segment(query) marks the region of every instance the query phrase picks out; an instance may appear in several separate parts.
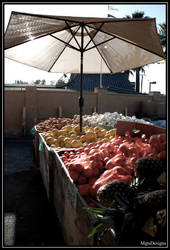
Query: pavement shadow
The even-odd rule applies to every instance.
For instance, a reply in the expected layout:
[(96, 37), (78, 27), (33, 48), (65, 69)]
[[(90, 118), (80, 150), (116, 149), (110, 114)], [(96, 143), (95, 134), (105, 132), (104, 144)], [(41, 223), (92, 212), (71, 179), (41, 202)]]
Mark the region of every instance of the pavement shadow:
[(33, 160), (33, 144), (31, 140), (24, 140), (22, 137), (22, 143), (20, 139), (14, 140), (7, 140), (5, 143), (4, 165), (3, 188), (3, 208), (4, 214), (14, 214), (16, 217), (14, 231), (15, 229), (15, 240), (14, 247), (21, 247), (32, 246), (41, 247), (45, 246), (50, 247), (65, 246), (61, 228), (54, 207), (49, 203), (43, 183), (40, 171), (37, 169)]

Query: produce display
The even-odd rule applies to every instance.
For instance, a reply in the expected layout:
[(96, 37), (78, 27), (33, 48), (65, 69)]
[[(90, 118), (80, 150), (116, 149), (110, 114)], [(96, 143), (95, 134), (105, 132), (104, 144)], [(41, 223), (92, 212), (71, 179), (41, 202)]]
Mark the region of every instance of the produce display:
[[(93, 127), (98, 126), (100, 126), (106, 128), (116, 128), (116, 124), (118, 120), (134, 122), (149, 124), (151, 124), (150, 122), (143, 119), (141, 119), (135, 118), (137, 117), (133, 115), (132, 117), (128, 116), (124, 116), (124, 115), (120, 113), (120, 114), (116, 112), (110, 113), (111, 112), (106, 112), (102, 114), (101, 114), (96, 113), (96, 112), (91, 115), (84, 115), (83, 118), (83, 124), (89, 126)], [(77, 121), (79, 121), (79, 115), (75, 115), (74, 118)]]
[(53, 148), (78, 148), (84, 145), (88, 145), (89, 143), (96, 142), (107, 142), (112, 141), (116, 133), (116, 129), (112, 129), (108, 131), (105, 129), (97, 127), (93, 128), (86, 126), (85, 125), (80, 133), (80, 126), (76, 124), (69, 124), (71, 125), (66, 125), (61, 128), (63, 129), (54, 129), (48, 132), (41, 133), (46, 142), (48, 146), (52, 147)]
[[(104, 170), (103, 172), (88, 190), (93, 199), (88, 198), (94, 203), (89, 203), (89, 207), (85, 208), (87, 212), (95, 214), (97, 217), (94, 227), (89, 236), (92, 236), (97, 233), (99, 240), (107, 230), (114, 229), (115, 233), (115, 240), (118, 245), (123, 245), (127, 246), (140, 245), (140, 241), (162, 241), (166, 243), (167, 225), (166, 221), (167, 217), (167, 205), (166, 160), (165, 154), (160, 154), (161, 150), (165, 150), (165, 143), (166, 139), (165, 134), (160, 134), (158, 135), (153, 135), (146, 141), (142, 142), (141, 138), (133, 138), (134, 146), (136, 145), (136, 151), (131, 155), (126, 149), (124, 152), (126, 157), (125, 161), (120, 163), (120, 167), (113, 163), (110, 167), (110, 170)], [(114, 175), (114, 170), (119, 169), (119, 175)], [(121, 152), (122, 144), (119, 144), (118, 151), (116, 152)], [(112, 174), (106, 175), (107, 171), (113, 171)], [(157, 140), (157, 144), (153, 144), (153, 140)], [(128, 139), (120, 138), (124, 141)], [(137, 144), (141, 146), (139, 150)], [(105, 169), (109, 160), (105, 164)], [(128, 164), (130, 160), (131, 165)], [(162, 146), (164, 143), (164, 149)], [(156, 147), (153, 145), (159, 145)], [(131, 156), (133, 160), (131, 161)]]
[(68, 118), (56, 118), (52, 117), (54, 118), (50, 118), (41, 122), (40, 122), (35, 126), (37, 131), (40, 133), (50, 131), (54, 129), (59, 129), (59, 131), (63, 127), (67, 125), (74, 124), (78, 124), (78, 122), (76, 120)]
[[(138, 169), (135, 170), (139, 178), (141, 173), (154, 173), (154, 170), (152, 170), (152, 165), (157, 166), (158, 159), (162, 160), (166, 158), (166, 135), (164, 134), (153, 135), (148, 139), (133, 137), (127, 134), (126, 136), (119, 136), (115, 135), (114, 139), (110, 142), (103, 142), (91, 143), (78, 149), (74, 151), (68, 152), (64, 152), (61, 158), (65, 165), (70, 175), (74, 182), (77, 186), (80, 193), (84, 198), (90, 206), (96, 206), (91, 202), (91, 198), (96, 198), (97, 192), (99, 188), (108, 183), (118, 180), (124, 181), (126, 184), (130, 185), (132, 181), (134, 174), (134, 167), (136, 162), (138, 162)], [(142, 158), (152, 159), (150, 160), (141, 160), (139, 165), (138, 160)], [(141, 171), (142, 167), (144, 169)]]
[(36, 125), (36, 129), (42, 136), (48, 146), (54, 149), (59, 149), (59, 155), (72, 180), (79, 192), (89, 206), (85, 208), (88, 212), (96, 215), (96, 222), (92, 231), (88, 236), (93, 236), (96, 232), (99, 240), (107, 230), (114, 229), (118, 245), (134, 245), (146, 239), (161, 241), (166, 241), (166, 221), (167, 213), (166, 206), (167, 196), (166, 177), (167, 173), (166, 160), (166, 133), (154, 134), (149, 137), (143, 133), (140, 138), (137, 132), (132, 134), (126, 130), (123, 136), (116, 134), (116, 125), (118, 120), (152, 124), (142, 119), (138, 119), (134, 116), (130, 117), (119, 114), (117, 112), (111, 113), (107, 112), (103, 114), (93, 113), (91, 116), (87, 115), (83, 116), (83, 126), (80, 133), (79, 118), (77, 114), (74, 119), (66, 118), (51, 118)]
[[(97, 219), (93, 229), (89, 235), (92, 236), (96, 233), (98, 233), (99, 240), (106, 231), (113, 228), (116, 235), (115, 239), (118, 245), (133, 246), (140, 246), (142, 241), (155, 241), (159, 242), (161, 241), (166, 243), (166, 238), (167, 198), (167, 192), (165, 183), (158, 184), (154, 188), (148, 189), (146, 185), (142, 192), (138, 190), (138, 186), (130, 186), (124, 182), (120, 180), (115, 180), (114, 182), (103, 185), (97, 192), (97, 199), (100, 203), (96, 203), (99, 206), (96, 208), (89, 207), (85, 209), (90, 213), (97, 215)], [(154, 180), (154, 177), (150, 178)], [(101, 206), (100, 204), (101, 202), (103, 205)]]

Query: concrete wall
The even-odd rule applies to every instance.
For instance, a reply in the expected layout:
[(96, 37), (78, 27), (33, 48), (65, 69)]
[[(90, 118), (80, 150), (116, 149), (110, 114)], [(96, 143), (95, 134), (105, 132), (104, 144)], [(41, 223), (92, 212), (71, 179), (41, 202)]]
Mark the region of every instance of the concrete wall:
[[(79, 92), (72, 91), (66, 90), (37, 90), (37, 117), (38, 119), (42, 119), (46, 118), (47, 119), (51, 116), (57, 117), (55, 116), (58, 115), (58, 107), (61, 106), (62, 108), (62, 116), (72, 118), (74, 115), (79, 113)], [(90, 114), (92, 113), (96, 105), (96, 99), (97, 95), (95, 93), (87, 92), (83, 94), (84, 96), (84, 112)]]
[(4, 116), (4, 133), (7, 134), (11, 134), (15, 135), (23, 133), (23, 108), (25, 105), (25, 91), (18, 91), (12, 90), (14, 91), (5, 91), (4, 94), (4, 110), (3, 108)]
[[(73, 118), (74, 114), (79, 114), (79, 92), (76, 91), (51, 89), (39, 89), (34, 86), (28, 86), (23, 90), (5, 89), (4, 94), (4, 135), (10, 135), (29, 134), (32, 127), (38, 122), (49, 118), (50, 117), (59, 117), (59, 111), (62, 111), (61, 117)], [(83, 114), (92, 114), (95, 110), (99, 113), (110, 112), (116, 112), (125, 114), (130, 116), (134, 115), (141, 116), (156, 117), (159, 119), (165, 119), (166, 115), (166, 99), (161, 94), (161, 98), (157, 92), (155, 97), (153, 92), (151, 95), (143, 95), (121, 94), (109, 92), (105, 89), (95, 89), (95, 92), (83, 92), (84, 101)]]

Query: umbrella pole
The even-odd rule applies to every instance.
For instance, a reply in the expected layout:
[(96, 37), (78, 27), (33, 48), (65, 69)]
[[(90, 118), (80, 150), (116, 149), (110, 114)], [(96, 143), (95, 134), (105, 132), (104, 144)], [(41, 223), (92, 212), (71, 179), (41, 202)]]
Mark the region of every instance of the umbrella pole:
[(82, 118), (83, 114), (83, 103), (84, 105), (83, 92), (82, 94), (83, 90), (83, 78), (82, 80), (83, 76), (83, 51), (84, 53), (83, 48), (84, 36), (83, 32), (83, 28), (84, 24), (82, 24), (81, 27), (81, 51), (80, 49), (81, 54), (81, 58), (80, 73), (80, 95), (79, 100), (80, 116), (80, 132), (82, 132), (83, 116)]

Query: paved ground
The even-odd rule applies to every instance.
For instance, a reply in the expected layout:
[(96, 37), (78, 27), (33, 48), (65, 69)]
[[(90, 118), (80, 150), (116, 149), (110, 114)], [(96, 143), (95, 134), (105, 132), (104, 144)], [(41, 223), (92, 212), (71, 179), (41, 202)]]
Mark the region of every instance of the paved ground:
[(31, 137), (9, 138), (4, 138), (4, 156), (3, 163), (4, 161), (3, 196), (3, 212), (4, 216), (3, 239), (3, 246), (21, 246), (25, 247), (32, 246), (40, 247), (47, 246), (65, 246), (58, 220), (54, 210), (50, 205), (47, 199), (40, 172), (34, 171), (35, 163), (33, 157), (33, 138)]

